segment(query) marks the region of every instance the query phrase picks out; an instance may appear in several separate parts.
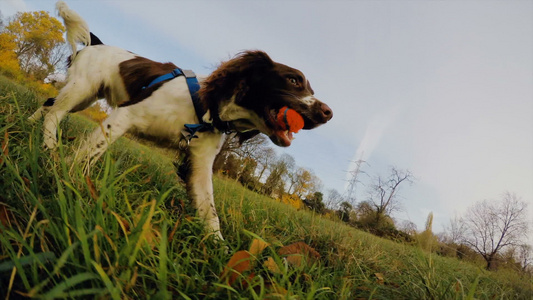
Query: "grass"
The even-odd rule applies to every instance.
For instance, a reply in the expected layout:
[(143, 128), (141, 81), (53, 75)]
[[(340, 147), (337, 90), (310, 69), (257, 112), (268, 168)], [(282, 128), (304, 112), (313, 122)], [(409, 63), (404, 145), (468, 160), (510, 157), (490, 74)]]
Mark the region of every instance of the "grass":
[[(54, 298), (157, 299), (460, 299), (531, 299), (533, 292), (532, 280), (509, 272), (488, 272), (468, 263), (427, 253), (415, 247), (384, 240), (304, 210), (298, 210), (247, 190), (232, 180), (215, 176), (214, 189), (225, 242), (217, 243), (197, 219), (166, 151), (147, 147), (125, 138), (118, 139), (86, 177), (76, 165), (67, 165), (66, 158), (76, 150), (78, 139), (70, 140), (97, 126), (82, 117), (73, 115), (62, 124), (60, 148), (51, 153), (42, 150), (41, 124), (31, 125), (26, 120), (42, 100), (27, 89), (0, 76), (0, 144), (2, 148), (0, 159), (0, 298), (17, 299), (23, 297)], [(247, 250), (254, 238), (268, 242), (271, 246), (252, 258), (253, 267), (231, 285), (220, 276), (233, 254), (240, 250)], [(295, 242), (305, 242), (321, 255), (317, 261), (297, 265), (288, 263), (277, 254), (277, 249)], [(277, 266), (275, 272), (264, 263), (271, 257)]]

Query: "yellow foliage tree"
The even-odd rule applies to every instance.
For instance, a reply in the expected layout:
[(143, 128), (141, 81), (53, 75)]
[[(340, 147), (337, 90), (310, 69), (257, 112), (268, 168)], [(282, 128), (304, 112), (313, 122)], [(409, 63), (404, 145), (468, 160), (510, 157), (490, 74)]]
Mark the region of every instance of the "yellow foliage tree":
[(298, 209), (300, 209), (304, 207), (304, 203), (303, 202), (297, 195), (293, 194), (283, 194), (280, 200), (279, 198), (280, 203), (281, 202), (290, 205)]
[(13, 35), (11, 35), (5, 32), (0, 32), (0, 69), (3, 74), (15, 79), (21, 79), (22, 74), (20, 68), (19, 62), (15, 53), (16, 45)]
[(93, 105), (84, 110), (79, 112), (80, 114), (84, 115), (97, 122), (100, 123), (107, 118), (107, 114), (104, 109), (99, 102), (95, 102)]
[[(65, 56), (64, 48), (61, 48), (64, 43), (63, 33), (66, 30), (59, 20), (50, 16), (47, 11), (39, 11), (37, 12), (19, 12), (15, 16), (4, 29), (2, 34), (6, 35), (2, 40), (7, 47), (5, 49), (11, 48), (19, 62), (20, 68), (25, 74), (33, 77), (38, 80), (43, 80), (50, 74), (55, 71), (56, 67), (64, 60)], [(13, 42), (15, 47), (13, 48)]]

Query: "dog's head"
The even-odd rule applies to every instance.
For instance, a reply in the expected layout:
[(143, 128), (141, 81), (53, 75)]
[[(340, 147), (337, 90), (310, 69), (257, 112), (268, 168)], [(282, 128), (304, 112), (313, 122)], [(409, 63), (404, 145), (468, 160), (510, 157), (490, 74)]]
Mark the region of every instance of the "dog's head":
[(202, 84), (199, 95), (208, 111), (215, 127), (224, 128), (228, 122), (241, 134), (241, 140), (249, 138), (260, 132), (266, 134), (276, 145), (285, 147), (291, 145), (292, 133), (277, 121), (277, 114), (282, 107), (291, 108), (301, 115), (304, 121), (303, 129), (311, 129), (325, 123), (331, 119), (333, 114), (329, 106), (315, 98), (309, 82), (301, 71), (273, 61), (267, 54), (261, 51), (248, 51), (240, 54), (234, 58), (221, 64)]

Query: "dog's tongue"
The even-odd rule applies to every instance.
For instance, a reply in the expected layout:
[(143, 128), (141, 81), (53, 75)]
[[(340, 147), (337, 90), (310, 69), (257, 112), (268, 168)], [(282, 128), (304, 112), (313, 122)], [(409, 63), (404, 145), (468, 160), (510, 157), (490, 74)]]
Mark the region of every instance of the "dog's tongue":
[(287, 147), (290, 146), (293, 139), (293, 134), (287, 130), (278, 130), (280, 131), (276, 131), (275, 134), (278, 138), (281, 144), (281, 146)]

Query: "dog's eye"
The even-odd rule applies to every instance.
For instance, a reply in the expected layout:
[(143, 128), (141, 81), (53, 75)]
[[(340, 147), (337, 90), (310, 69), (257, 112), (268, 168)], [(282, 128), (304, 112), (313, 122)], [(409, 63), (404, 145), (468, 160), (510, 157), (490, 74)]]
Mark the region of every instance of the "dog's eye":
[(289, 77), (288, 79), (290, 83), (296, 86), (298, 86), (298, 81), (297, 79), (293, 77)]

